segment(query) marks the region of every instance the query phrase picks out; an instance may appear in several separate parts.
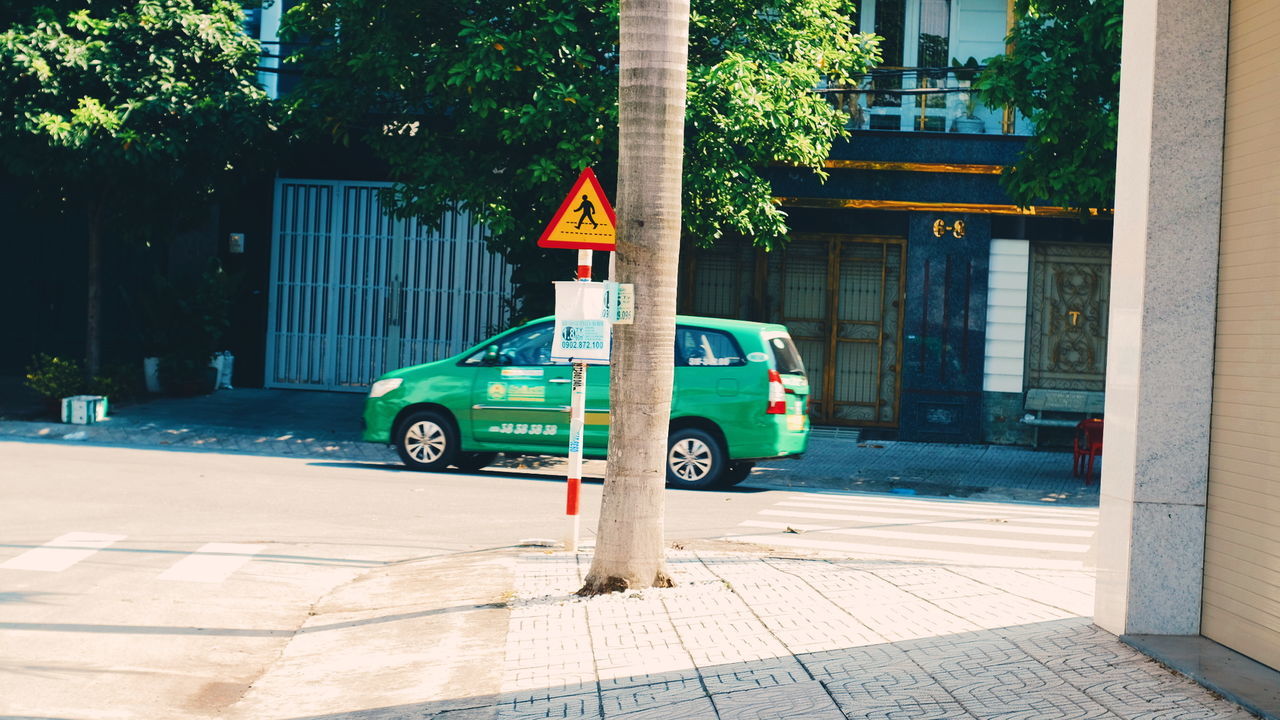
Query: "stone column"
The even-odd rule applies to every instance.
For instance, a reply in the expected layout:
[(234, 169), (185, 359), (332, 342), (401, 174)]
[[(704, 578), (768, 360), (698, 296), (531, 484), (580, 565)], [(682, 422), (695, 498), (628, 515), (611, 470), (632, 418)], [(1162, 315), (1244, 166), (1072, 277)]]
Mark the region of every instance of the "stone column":
[(1219, 238), (1228, 0), (1128, 0), (1125, 4), (1115, 228), (1113, 254), (1097, 592), (1095, 618), (1098, 625), (1116, 634), (1198, 635), (1201, 604)]

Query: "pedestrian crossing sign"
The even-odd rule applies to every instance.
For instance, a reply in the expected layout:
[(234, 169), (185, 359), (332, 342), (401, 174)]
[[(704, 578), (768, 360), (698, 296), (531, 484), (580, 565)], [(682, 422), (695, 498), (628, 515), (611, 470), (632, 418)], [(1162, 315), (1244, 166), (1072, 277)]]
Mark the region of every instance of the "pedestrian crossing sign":
[(582, 171), (572, 189), (537, 242), (538, 247), (614, 251), (616, 243), (616, 216), (613, 208), (601, 187), (592, 169), (588, 167)]

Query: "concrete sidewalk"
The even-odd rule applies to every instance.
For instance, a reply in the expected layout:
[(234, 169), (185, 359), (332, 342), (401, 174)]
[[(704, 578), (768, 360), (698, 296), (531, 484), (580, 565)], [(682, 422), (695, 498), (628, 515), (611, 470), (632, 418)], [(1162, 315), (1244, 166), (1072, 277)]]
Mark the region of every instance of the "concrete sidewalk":
[[(107, 422), (85, 426), (23, 420), (0, 420), (0, 437), (287, 456), (323, 457), (336, 460), (399, 463), (392, 448), (360, 442), (358, 430), (363, 394), (238, 388), (193, 398), (161, 398), (115, 409)], [(804, 458), (761, 462), (745, 484), (758, 487), (851, 490), (1093, 506), (1098, 503), (1098, 485), (1072, 476), (1070, 454), (1013, 447), (877, 441), (861, 442), (849, 431), (834, 432), (816, 429)], [(563, 460), (551, 457), (501, 458), (497, 467), (521, 472), (563, 474)], [(589, 477), (604, 477), (603, 461), (587, 461), (583, 472)]]
[[(408, 718), (447, 720), (566, 718), (589, 720), (839, 720), (853, 718), (936, 720), (1090, 718), (1146, 720), (1246, 720), (1251, 714), (1140, 654), (1091, 624), (1092, 573), (791, 557), (719, 552), (671, 551), (667, 560), (677, 586), (584, 599), (573, 596), (590, 564), (589, 553), (511, 552), (474, 558), (476, 579), (492, 588), (495, 575), (509, 572), (510, 589), (492, 602), (479, 602), (468, 583), (459, 583), (465, 595), (422, 604), (423, 573), (405, 565), (401, 593), (392, 590), (396, 577), (380, 577), (377, 602), (362, 610), (344, 603), (335, 619), (320, 602), (315, 627), (380, 625), (375, 641), (332, 638), (329, 644), (288, 651), (279, 668), (263, 677), (225, 717), (238, 719), (385, 720)], [(453, 642), (438, 635), (439, 613), (454, 613), (458, 623), (488, 623), (476, 637), (505, 638), (505, 648)], [(418, 656), (438, 655), (441, 643), (450, 648), (437, 669), (406, 662), (405, 648), (418, 646)], [(417, 605), (397, 605), (389, 618), (385, 597), (413, 598)]]

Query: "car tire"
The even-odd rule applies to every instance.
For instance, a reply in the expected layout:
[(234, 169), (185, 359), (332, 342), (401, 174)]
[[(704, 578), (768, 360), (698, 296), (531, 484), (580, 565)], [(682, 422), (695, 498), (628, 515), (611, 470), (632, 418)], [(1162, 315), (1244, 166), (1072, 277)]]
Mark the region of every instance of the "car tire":
[(420, 411), (411, 414), (402, 420), (398, 426), (395, 438), (396, 449), (404, 464), (410, 469), (426, 471), (442, 471), (455, 461), (458, 454), (458, 434), (452, 420), (443, 414), (435, 411)]
[(490, 465), (497, 459), (498, 452), (463, 452), (458, 454), (453, 464), (459, 471), (466, 473), (474, 472)]
[(730, 462), (722, 475), (720, 483), (720, 487), (731, 487), (737, 485), (746, 480), (749, 476), (756, 463), (751, 461), (738, 461), (736, 462)]
[(671, 487), (695, 489), (712, 488), (720, 482), (728, 464), (725, 451), (720, 441), (705, 431), (694, 428), (682, 428), (669, 433), (666, 469), (667, 484)]

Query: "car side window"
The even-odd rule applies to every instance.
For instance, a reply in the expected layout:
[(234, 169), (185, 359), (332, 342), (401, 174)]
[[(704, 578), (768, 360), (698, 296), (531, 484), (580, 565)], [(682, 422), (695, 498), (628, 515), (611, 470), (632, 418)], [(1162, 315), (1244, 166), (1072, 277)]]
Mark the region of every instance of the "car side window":
[[(469, 365), (492, 364), (507, 366), (528, 366), (551, 365), (551, 347), (554, 327), (552, 323), (540, 323), (508, 335), (495, 342), (485, 345), (482, 349), (468, 357), (463, 363)], [(496, 354), (490, 350), (496, 350)]]
[(729, 334), (721, 331), (687, 326), (677, 326), (676, 333), (675, 362), (677, 367), (692, 366), (739, 366), (747, 364), (742, 352), (736, 340)]

